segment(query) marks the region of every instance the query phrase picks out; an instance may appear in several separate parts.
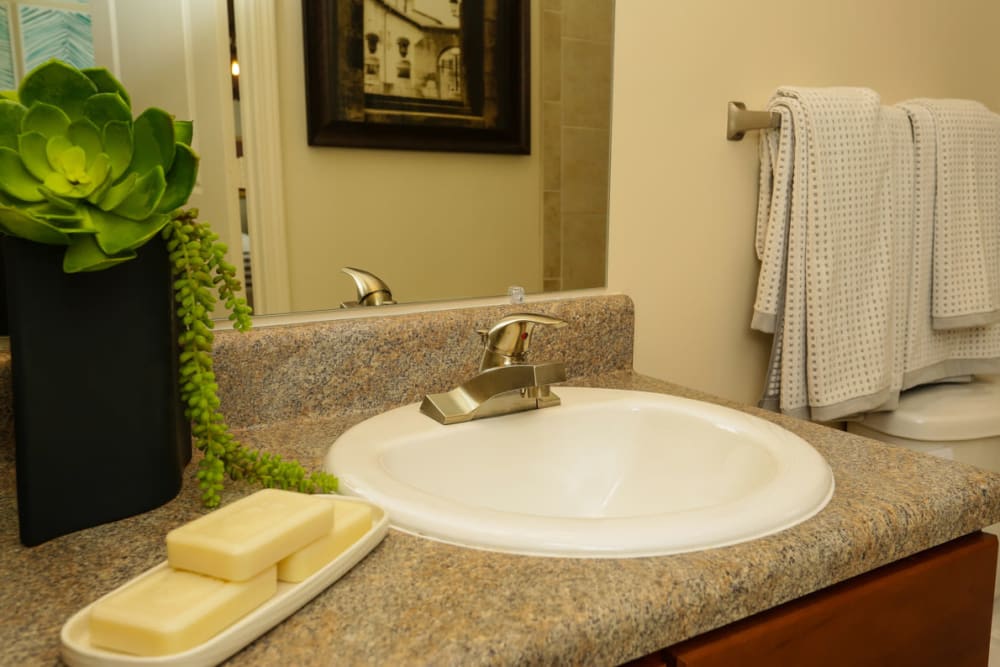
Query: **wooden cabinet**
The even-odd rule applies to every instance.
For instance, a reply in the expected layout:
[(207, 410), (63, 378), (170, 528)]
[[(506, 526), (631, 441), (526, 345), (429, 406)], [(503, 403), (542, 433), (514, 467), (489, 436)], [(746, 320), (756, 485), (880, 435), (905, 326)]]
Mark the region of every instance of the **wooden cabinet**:
[(756, 615), (683, 642), (629, 664), (638, 667), (799, 667), (987, 667), (988, 661), (995, 570), (997, 555), (997, 537), (977, 532)]

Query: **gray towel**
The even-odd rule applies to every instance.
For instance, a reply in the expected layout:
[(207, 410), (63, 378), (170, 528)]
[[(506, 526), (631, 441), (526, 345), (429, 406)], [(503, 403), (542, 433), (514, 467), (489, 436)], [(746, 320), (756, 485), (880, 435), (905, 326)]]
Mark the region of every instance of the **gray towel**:
[[(924, 144), (933, 143), (936, 156), (932, 165), (936, 194), (933, 217), (932, 315), (934, 328), (939, 330), (980, 326), (1000, 322), (1000, 117), (978, 102), (952, 99), (913, 99), (899, 105), (910, 110), (915, 133), (919, 133)], [(927, 113), (915, 113), (921, 108)]]
[(914, 172), (914, 210), (912, 218), (912, 253), (910, 259), (909, 307), (907, 316), (903, 389), (953, 376), (1000, 372), (1000, 325), (994, 325), (938, 330), (932, 324), (932, 294), (937, 288), (934, 268), (938, 265), (936, 254), (937, 237), (935, 219), (938, 206), (941, 161), (937, 154), (938, 142), (932, 112), (925, 105), (909, 101), (897, 105), (908, 113), (912, 121), (915, 165)]
[(867, 89), (781, 87), (768, 106), (783, 115), (781, 130), (765, 132), (761, 140), (762, 184), (771, 183), (760, 194), (757, 248), (762, 261), (753, 326), (776, 333), (763, 405), (777, 404), (783, 412), (824, 422), (864, 411), (893, 407), (902, 386), (908, 290), (909, 233), (906, 221), (913, 203), (913, 160), (909, 121), (904, 110), (882, 107), (877, 93)]

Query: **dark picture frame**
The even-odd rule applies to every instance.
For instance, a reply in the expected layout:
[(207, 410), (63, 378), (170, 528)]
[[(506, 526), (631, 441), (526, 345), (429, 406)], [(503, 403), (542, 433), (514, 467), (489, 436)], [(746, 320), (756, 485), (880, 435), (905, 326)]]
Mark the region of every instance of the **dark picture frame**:
[(451, 0), (454, 19), (444, 21), (411, 9), (412, 0), (303, 0), (303, 14), (308, 142), (314, 146), (339, 146), (414, 150), (530, 154), (530, 0)]

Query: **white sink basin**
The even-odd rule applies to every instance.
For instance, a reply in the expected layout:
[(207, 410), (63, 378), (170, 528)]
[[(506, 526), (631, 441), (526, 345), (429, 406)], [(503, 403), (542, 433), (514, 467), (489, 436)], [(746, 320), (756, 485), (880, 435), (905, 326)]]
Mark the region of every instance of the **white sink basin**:
[(394, 527), (429, 538), (477, 548), (524, 554), (581, 557), (620, 557), (662, 555), (721, 546), (754, 539), (791, 527), (821, 511), (832, 495), (835, 481), (827, 463), (806, 441), (768, 421), (721, 406), (661, 394), (616, 390), (556, 387), (562, 406), (444, 426), (419, 412), (417, 403), (389, 411), (350, 428), (330, 447), (325, 467), (339, 477), (341, 492), (366, 498), (385, 508)]

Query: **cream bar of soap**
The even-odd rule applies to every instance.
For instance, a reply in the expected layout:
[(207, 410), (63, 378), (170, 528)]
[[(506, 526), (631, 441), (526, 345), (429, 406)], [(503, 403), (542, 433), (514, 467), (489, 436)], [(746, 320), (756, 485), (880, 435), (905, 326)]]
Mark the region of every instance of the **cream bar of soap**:
[(326, 535), (278, 562), (278, 579), (286, 582), (297, 583), (303, 581), (342, 553), (370, 530), (372, 523), (372, 515), (370, 506), (357, 502), (342, 500), (328, 500), (335, 509), (334, 528)]
[(265, 489), (239, 500), (169, 532), (166, 538), (168, 562), (171, 566), (231, 581), (244, 581), (330, 532), (333, 526), (334, 508), (327, 499), (295, 492), (275, 489)]
[(230, 582), (167, 567), (96, 603), (91, 610), (89, 625), (91, 645), (121, 652), (143, 656), (161, 656), (185, 651), (208, 640), (273, 596), (277, 589), (276, 567), (271, 567), (245, 582)]

